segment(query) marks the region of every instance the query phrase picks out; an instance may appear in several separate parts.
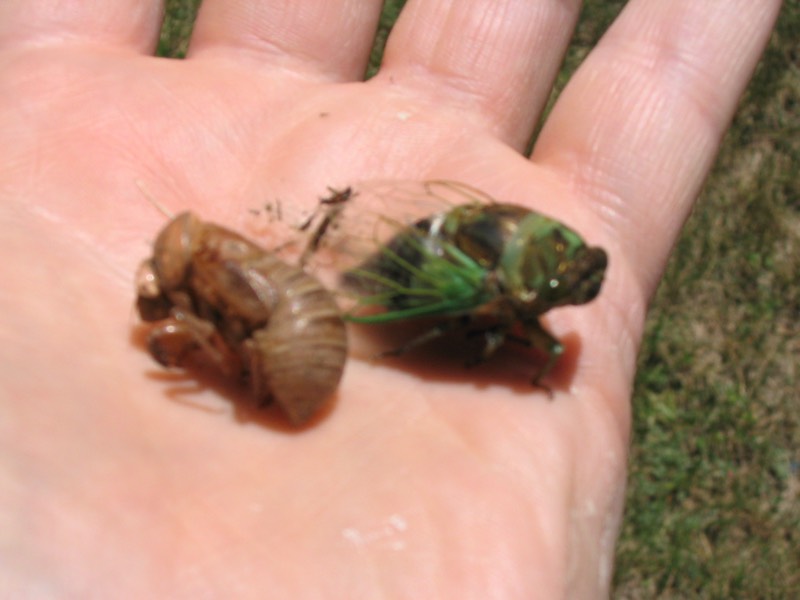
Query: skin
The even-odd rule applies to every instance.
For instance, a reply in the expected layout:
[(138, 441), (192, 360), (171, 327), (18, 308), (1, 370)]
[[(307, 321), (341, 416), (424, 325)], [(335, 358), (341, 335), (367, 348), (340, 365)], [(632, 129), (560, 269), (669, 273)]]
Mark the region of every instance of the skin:
[[(679, 230), (703, 183), (739, 98), (759, 58), (779, 9), (778, 0), (632, 0), (564, 91), (539, 137), (531, 160), (520, 155), (543, 107), (580, 6), (574, 0), (410, 1), (392, 34), (381, 73), (367, 84), (360, 83), (381, 3), (374, 0), (205, 0), (186, 62), (153, 59), (161, 9), (156, 2), (7, 0), (0, 5), (0, 310), (0, 595), (12, 597), (216, 597), (355, 598), (587, 598), (607, 595), (623, 506), (632, 380), (645, 312)], [(173, 211), (192, 209), (207, 220), (246, 231), (254, 218), (247, 210), (279, 197), (288, 205), (313, 202), (328, 187), (371, 178), (421, 179), (431, 177), (466, 181), (505, 201), (523, 204), (560, 219), (609, 252), (610, 265), (603, 291), (592, 304), (552, 311), (546, 325), (568, 345), (551, 398), (495, 366), (470, 369), (350, 359), (335, 405), (313, 425), (299, 432), (284, 426), (278, 414), (231, 409), (234, 393), (215, 385), (175, 396), (194, 380), (162, 373), (132, 337), (133, 272), (165, 218), (145, 199), (148, 194)]]

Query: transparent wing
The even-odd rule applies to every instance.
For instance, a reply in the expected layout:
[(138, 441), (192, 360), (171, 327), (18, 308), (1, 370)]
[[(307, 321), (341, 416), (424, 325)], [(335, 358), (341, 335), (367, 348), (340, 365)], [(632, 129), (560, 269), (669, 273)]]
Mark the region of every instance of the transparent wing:
[[(365, 322), (376, 322), (468, 311), (481, 302), (483, 270), (478, 264), (437, 233), (439, 225), (457, 205), (490, 203), (492, 199), (467, 185), (450, 181), (433, 180), (421, 182), (379, 181), (363, 182), (336, 193), (321, 201), (317, 222), (312, 224), (303, 260), (308, 267), (338, 272), (335, 287), (349, 301), (343, 304), (351, 318)], [(382, 316), (375, 316), (375, 310), (383, 311)]]
[(463, 183), (444, 180), (411, 181), (399, 180), (369, 180), (355, 183), (342, 189), (329, 189), (314, 208), (303, 213), (277, 201), (265, 205), (253, 213), (263, 222), (262, 231), (255, 234), (267, 248), (289, 262), (300, 263), (337, 294), (343, 309), (350, 315), (384, 309), (399, 317), (453, 312), (471, 307), (473, 284), (482, 274), (476, 264), (446, 243), (416, 227), (421, 222), (443, 217), (458, 205), (495, 203), (493, 199), (484, 193)]
[(311, 270), (318, 268), (333, 268), (341, 273), (357, 267), (399, 234), (421, 220), (446, 213), (456, 205), (479, 203), (493, 203), (493, 199), (484, 193), (463, 183), (444, 180), (410, 181), (393, 180), (373, 180), (352, 184), (346, 198), (340, 198), (346, 190), (335, 192), (321, 201), (317, 214), (306, 229), (304, 261)]

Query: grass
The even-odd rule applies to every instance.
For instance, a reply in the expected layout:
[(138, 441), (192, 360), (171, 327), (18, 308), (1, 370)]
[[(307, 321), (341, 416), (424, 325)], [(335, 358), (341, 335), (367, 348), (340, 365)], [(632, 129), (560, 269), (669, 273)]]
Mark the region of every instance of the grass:
[[(658, 598), (800, 598), (800, 411), (798, 405), (800, 294), (800, 181), (796, 172), (800, 159), (800, 0), (787, 0), (768, 48), (727, 135), (714, 170), (676, 248), (649, 315), (634, 395), (634, 420), (626, 514), (617, 552), (614, 597), (619, 599)], [(625, 4), (622, 0), (587, 0), (553, 98)], [(170, 0), (159, 50), (162, 55), (183, 56), (198, 0)], [(388, 1), (380, 25), (370, 73), (375, 71), (383, 44), (403, 2)]]
[(800, 416), (797, 411), (800, 301), (800, 211), (798, 178), (793, 167), (800, 159), (800, 59), (795, 41), (800, 37), (800, 7), (796, 1), (786, 3), (766, 53), (733, 121), (713, 172), (674, 253), (648, 319), (634, 395), (634, 440), (630, 462), (631, 473), (625, 521), (617, 555), (616, 598), (787, 598), (800, 596), (800, 477)]

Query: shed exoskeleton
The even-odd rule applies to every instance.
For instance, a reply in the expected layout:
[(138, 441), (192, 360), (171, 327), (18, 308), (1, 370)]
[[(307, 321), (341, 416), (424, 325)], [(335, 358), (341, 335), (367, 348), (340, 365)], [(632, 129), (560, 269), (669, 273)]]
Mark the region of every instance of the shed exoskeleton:
[(347, 354), (346, 330), (335, 300), (316, 278), (296, 266), (291, 265), (231, 230), (201, 220), (191, 212), (184, 212), (170, 221), (159, 234), (154, 244), (153, 255), (142, 263), (137, 274), (137, 309), (143, 321), (155, 323), (148, 335), (148, 349), (152, 356), (163, 366), (185, 368), (197, 363), (211, 363), (226, 376), (244, 381), (259, 404), (277, 402), (293, 424), (299, 425), (308, 421), (335, 391), (341, 378)]

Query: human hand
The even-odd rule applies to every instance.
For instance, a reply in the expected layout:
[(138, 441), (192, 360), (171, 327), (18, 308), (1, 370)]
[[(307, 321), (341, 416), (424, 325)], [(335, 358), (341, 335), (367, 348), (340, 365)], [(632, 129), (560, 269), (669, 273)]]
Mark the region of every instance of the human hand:
[[(151, 58), (159, 25), (159, 5), (126, 0), (53, 8), (50, 3), (12, 0), (0, 6), (0, 182), (3, 255), (0, 296), (2, 468), (3, 594), (151, 596), (321, 597), (596, 597), (607, 593), (624, 491), (630, 391), (646, 305), (776, 17), (779, 1), (632, 2), (566, 88), (537, 141), (531, 161), (520, 155), (544, 104), (579, 9), (578, 2), (410, 2), (390, 39), (380, 75), (360, 83), (381, 2), (205, 2), (185, 62)], [(130, 341), (133, 272), (164, 218), (147, 203), (137, 183), (172, 210), (191, 209), (208, 220), (242, 229), (251, 217), (247, 210), (275, 198), (313, 201), (325, 188), (373, 178), (425, 179), (434, 177), (468, 182), (503, 201), (524, 204), (563, 221), (609, 252), (610, 266), (602, 293), (592, 304), (548, 313), (548, 328), (569, 343), (562, 380), (552, 400), (535, 390), (511, 388), (502, 381), (475, 385), (493, 366), (431, 379), (387, 363), (350, 360), (334, 411), (307, 431), (287, 432), (168, 401), (150, 357)], [(197, 401), (216, 402), (215, 391), (197, 393)]]

